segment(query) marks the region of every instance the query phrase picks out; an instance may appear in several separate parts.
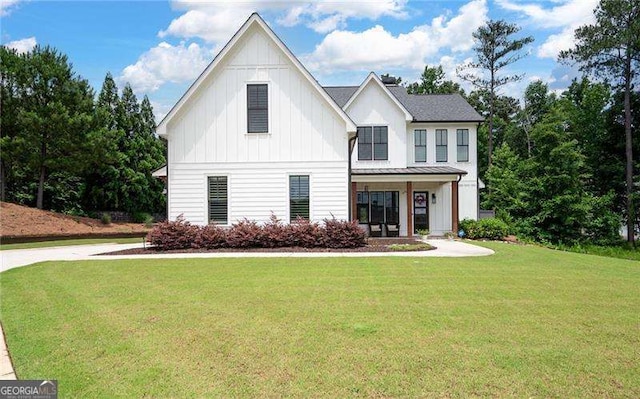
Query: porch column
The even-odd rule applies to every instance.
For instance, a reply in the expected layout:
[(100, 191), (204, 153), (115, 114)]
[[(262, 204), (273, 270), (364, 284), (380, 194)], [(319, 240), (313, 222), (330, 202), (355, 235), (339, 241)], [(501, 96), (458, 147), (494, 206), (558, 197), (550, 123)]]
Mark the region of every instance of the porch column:
[(407, 195), (406, 193), (407, 205), (407, 236), (412, 238), (413, 234), (413, 203), (412, 182), (408, 180), (406, 189)]
[(452, 230), (453, 234), (457, 236), (457, 233), (459, 229), (459, 211), (458, 188), (458, 181), (451, 181), (451, 191), (452, 207), (451, 205), (452, 213)]
[(351, 186), (351, 211), (352, 215), (351, 216), (351, 220), (356, 220), (358, 219), (357, 210), (357, 183), (352, 181)]

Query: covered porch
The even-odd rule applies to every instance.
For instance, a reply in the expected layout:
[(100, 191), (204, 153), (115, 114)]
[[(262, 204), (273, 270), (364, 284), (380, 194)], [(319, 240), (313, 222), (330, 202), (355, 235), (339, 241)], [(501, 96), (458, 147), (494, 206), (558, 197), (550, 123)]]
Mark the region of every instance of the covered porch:
[(468, 172), (450, 167), (431, 166), (425, 167), (367, 169), (352, 169), (351, 174), (350, 201), (351, 217), (373, 236), (400, 236), (409, 237), (417, 235), (419, 231), (428, 230), (432, 235), (441, 236), (449, 232), (457, 232), (459, 219), (458, 181)]

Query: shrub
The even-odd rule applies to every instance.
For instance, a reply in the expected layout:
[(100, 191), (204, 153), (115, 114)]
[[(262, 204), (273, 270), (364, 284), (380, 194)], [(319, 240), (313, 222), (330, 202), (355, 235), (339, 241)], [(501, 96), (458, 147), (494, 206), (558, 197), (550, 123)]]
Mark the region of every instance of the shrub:
[(147, 241), (159, 249), (169, 250), (174, 249), (182, 249), (191, 248), (197, 237), (200, 229), (196, 226), (191, 225), (189, 222), (185, 221), (183, 215), (181, 215), (174, 221), (166, 221), (158, 224), (147, 234)]
[(107, 225), (111, 224), (112, 220), (111, 216), (110, 214), (105, 212), (104, 214), (103, 212), (100, 218), (102, 223), (106, 225)]
[(151, 214), (144, 212), (134, 212), (132, 215), (132, 221), (135, 223), (143, 223), (147, 224), (153, 222), (153, 217)]
[(216, 225), (212, 224), (199, 228), (193, 243), (192, 242), (192, 247), (197, 248), (211, 249), (224, 248), (227, 244), (227, 237), (226, 230)]
[(502, 220), (495, 218), (488, 218), (477, 221), (469, 219), (464, 219), (460, 224), (460, 228), (464, 233), (464, 237), (471, 239), (488, 239), (499, 240), (509, 234), (509, 226)]
[(261, 246), (269, 248), (282, 247), (287, 246), (291, 235), (289, 226), (284, 225), (272, 212), (272, 214), (269, 221), (262, 227)]
[(317, 223), (298, 217), (296, 221), (291, 223), (289, 227), (289, 233), (288, 246), (296, 246), (309, 248), (316, 247), (320, 247), (324, 246), (324, 239), (326, 235), (321, 227)]
[(365, 233), (359, 226), (358, 221), (342, 221), (334, 218), (332, 219), (324, 219), (324, 239), (322, 240), (324, 245), (329, 248), (350, 248), (365, 246)]
[(263, 233), (262, 228), (254, 221), (249, 221), (247, 218), (237, 223), (233, 224), (227, 233), (226, 243), (228, 247), (235, 248), (244, 248), (259, 247), (263, 241), (262, 237)]

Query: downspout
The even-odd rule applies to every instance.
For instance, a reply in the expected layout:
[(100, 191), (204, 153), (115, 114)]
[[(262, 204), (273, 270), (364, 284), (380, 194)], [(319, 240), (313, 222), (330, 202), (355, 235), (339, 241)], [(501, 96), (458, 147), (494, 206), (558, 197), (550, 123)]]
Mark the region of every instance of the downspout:
[(169, 221), (170, 214), (169, 199), (170, 196), (169, 191), (169, 144), (168, 135), (166, 139), (165, 138), (166, 144), (166, 154), (165, 158), (166, 162), (166, 183), (165, 181), (166, 187), (166, 220)]
[(478, 156), (478, 140), (479, 128), (481, 124), (480, 122), (479, 122), (476, 127), (476, 193), (477, 199), (476, 220), (480, 220), (480, 194), (479, 181)]
[(347, 220), (351, 221), (352, 215), (352, 183), (351, 179), (352, 167), (352, 155), (353, 149), (355, 145), (355, 141), (357, 138), (357, 131), (356, 135), (348, 140), (348, 216)]

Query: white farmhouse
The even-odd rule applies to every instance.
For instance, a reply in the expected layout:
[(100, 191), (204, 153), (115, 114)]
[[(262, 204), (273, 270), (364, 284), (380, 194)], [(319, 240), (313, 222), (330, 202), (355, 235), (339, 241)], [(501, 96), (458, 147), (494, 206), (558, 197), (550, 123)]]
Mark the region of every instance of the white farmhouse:
[(198, 78), (157, 127), (158, 134), (169, 141), (166, 173), (168, 196), (168, 219), (173, 220), (182, 214), (191, 223), (229, 225), (244, 218), (264, 222), (273, 214), (288, 222), (300, 217), (321, 222), (324, 218), (357, 219), (374, 233), (412, 235), (419, 229), (428, 229), (435, 235), (457, 230), (458, 219), (478, 217), (477, 126), (483, 120), (460, 95), (409, 95), (403, 87), (384, 83), (372, 72), (360, 86), (322, 87), (275, 34), (258, 14), (253, 14)]

